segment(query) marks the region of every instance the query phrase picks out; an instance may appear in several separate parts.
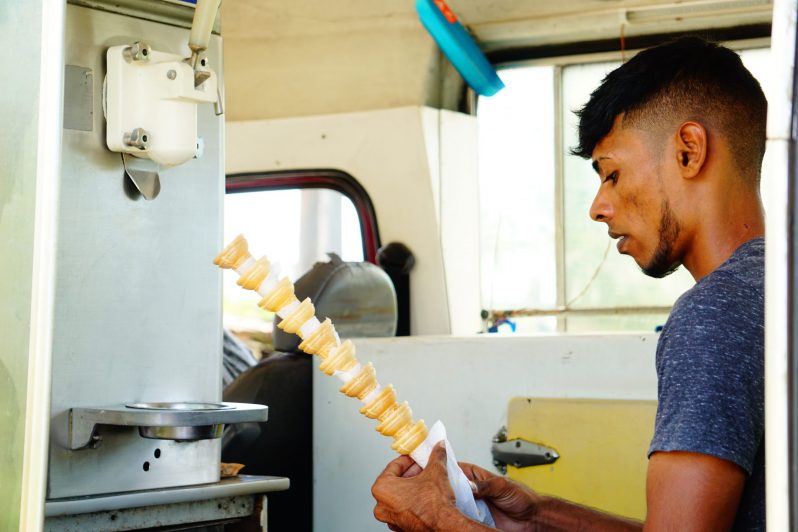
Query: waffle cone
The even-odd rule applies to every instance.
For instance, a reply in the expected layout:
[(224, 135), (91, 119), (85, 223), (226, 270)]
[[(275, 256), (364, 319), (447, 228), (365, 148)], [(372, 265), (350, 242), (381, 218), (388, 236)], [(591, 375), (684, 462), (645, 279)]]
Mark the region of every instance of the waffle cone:
[(395, 404), (387, 410), (381, 418), (381, 422), (376, 428), (377, 431), (386, 436), (392, 436), (398, 432), (404, 426), (412, 423), (412, 411), (406, 401), (400, 404)]
[(249, 268), (244, 272), (238, 280), (237, 284), (248, 290), (257, 290), (261, 285), (268, 275), (271, 269), (271, 264), (265, 256), (259, 259)]
[(355, 397), (359, 399), (363, 399), (377, 387), (376, 370), (370, 361), (367, 365), (363, 366), (354, 378), (340, 388), (341, 392), (350, 397)]
[(320, 370), (328, 375), (332, 375), (336, 371), (347, 371), (351, 369), (357, 364), (357, 360), (355, 356), (355, 349), (353, 344), (350, 340), (346, 340), (343, 344), (329, 354), (329, 356), (320, 363)]
[(294, 293), (294, 287), (290, 280), (285, 276), (278, 283), (258, 304), (262, 308), (272, 312), (276, 312), (294, 302), (299, 302)]
[(311, 318), (314, 317), (315, 309), (309, 298), (307, 298), (277, 325), (278, 327), (285, 332), (293, 334), (297, 333), (301, 326)]
[(321, 326), (312, 333), (299, 345), (299, 349), (306, 353), (320, 356), (322, 358), (326, 358), (332, 349), (337, 347), (337, 343), (335, 334), (335, 330), (329, 317), (321, 325)]
[(369, 418), (376, 419), (383, 415), (388, 408), (396, 403), (396, 392), (392, 385), (388, 385), (369, 403), (360, 409), (360, 413)]
[(407, 425), (400, 430), (394, 437), (396, 441), (390, 447), (401, 454), (410, 454), (428, 437), (428, 430), (423, 420), (420, 420), (413, 424)]
[(248, 244), (243, 235), (238, 235), (235, 239), (228, 244), (216, 257), (213, 262), (222, 268), (227, 269), (234, 269), (239, 267), (251, 257), (248, 250)]

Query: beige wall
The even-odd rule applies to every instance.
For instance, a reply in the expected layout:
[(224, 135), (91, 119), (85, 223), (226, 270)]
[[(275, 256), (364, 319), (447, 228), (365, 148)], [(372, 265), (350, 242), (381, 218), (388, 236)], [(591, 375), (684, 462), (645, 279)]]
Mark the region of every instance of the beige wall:
[(411, 276), (411, 332), (415, 335), (474, 333), (480, 328), (478, 197), (475, 118), (469, 116), (422, 107), (403, 107), (388, 110), (269, 120), (228, 123), (226, 135), (226, 173), (325, 168), (332, 168), (348, 172), (364, 186), (374, 204), (383, 245), (397, 240), (408, 246), (417, 258)]
[(427, 103), (430, 94), (436, 94), (439, 53), (417, 20), (412, 2), (357, 0), (316, 1), (310, 0), (258, 0), (253, 2), (225, 1), (222, 8), (222, 26), (225, 45), (226, 95), (228, 120), (246, 120), (367, 110)]

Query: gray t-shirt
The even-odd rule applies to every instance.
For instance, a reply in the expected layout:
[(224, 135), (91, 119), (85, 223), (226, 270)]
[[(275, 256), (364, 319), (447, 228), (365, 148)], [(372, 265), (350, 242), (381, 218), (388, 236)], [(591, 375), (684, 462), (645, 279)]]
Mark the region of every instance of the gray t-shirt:
[(660, 451), (688, 451), (715, 456), (738, 464), (748, 475), (735, 520), (734, 530), (765, 530), (764, 383), (764, 238), (756, 238), (741, 245), (727, 261), (680, 297), (674, 307), (658, 342), (656, 358), (659, 401), (654, 435), (648, 454)]

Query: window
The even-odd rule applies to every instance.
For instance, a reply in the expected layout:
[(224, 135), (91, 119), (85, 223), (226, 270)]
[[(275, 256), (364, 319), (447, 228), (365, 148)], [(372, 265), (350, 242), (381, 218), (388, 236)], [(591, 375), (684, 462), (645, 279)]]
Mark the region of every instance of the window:
[[(674, 301), (694, 283), (691, 276), (683, 268), (664, 279), (651, 279), (642, 274), (632, 259), (617, 254), (604, 226), (589, 219), (588, 210), (599, 184), (589, 163), (567, 153), (576, 143), (576, 118), (573, 111), (580, 108), (607, 73), (622, 64), (618, 61), (562, 65), (554, 64), (507, 69), (499, 72), (507, 88), (492, 98), (481, 98), (478, 109), (480, 158), (481, 217), (482, 303), (495, 319), (509, 316), (521, 332), (581, 331), (652, 331), (664, 322)], [(743, 61), (764, 86), (767, 73), (768, 49), (742, 50)]]
[[(479, 99), (479, 119), (482, 301), (483, 308), (491, 310), (532, 308), (552, 309), (557, 307), (557, 279), (555, 191), (555, 68), (546, 66), (502, 71), (501, 76), (507, 87), (495, 97)], [(532, 330), (552, 330), (556, 325), (556, 317), (527, 321)]]
[[(228, 242), (243, 232), (250, 245), (250, 250), (256, 258), (264, 254), (280, 267), (280, 274), (295, 280), (311, 268), (315, 262), (328, 260), (327, 253), (336, 253), (345, 261), (373, 260), (379, 242), (373, 238), (367, 245), (365, 235), (376, 235), (376, 227), (369, 199), (352, 178), (343, 174), (329, 173), (308, 173), (285, 175), (252, 175), (228, 177), (224, 213), (224, 241)], [(257, 293), (241, 289), (236, 283), (239, 275), (226, 269), (223, 275), (223, 327), (233, 330), (260, 349), (268, 349), (271, 342), (273, 315), (257, 307), (260, 297)], [(356, 204), (367, 207), (360, 211)]]

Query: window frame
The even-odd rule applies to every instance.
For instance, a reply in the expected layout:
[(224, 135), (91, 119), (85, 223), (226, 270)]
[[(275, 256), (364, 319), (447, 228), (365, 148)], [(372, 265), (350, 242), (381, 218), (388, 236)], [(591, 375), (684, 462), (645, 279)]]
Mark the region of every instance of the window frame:
[(335, 169), (310, 169), (304, 170), (249, 172), (227, 174), (225, 181), (225, 194), (296, 189), (324, 189), (338, 191), (353, 202), (361, 228), (361, 237), (364, 260), (377, 265), (377, 254), (381, 244), (375, 209), (369, 195), (360, 182), (351, 175), (343, 171)]
[(624, 51), (638, 51), (685, 36), (696, 35), (708, 40), (719, 42), (734, 49), (758, 47), (748, 42), (766, 42), (769, 47), (772, 28), (772, 24), (750, 24), (723, 28), (708, 28), (702, 31), (677, 32), (642, 35), (589, 41), (573, 42), (527, 47), (503, 48), (490, 51), (485, 55), (494, 67), (499, 68), (529, 64), (533, 62), (541, 62), (563, 66), (572, 62), (594, 62), (585, 58), (601, 56), (595, 62), (604, 61), (609, 54), (620, 58)]

